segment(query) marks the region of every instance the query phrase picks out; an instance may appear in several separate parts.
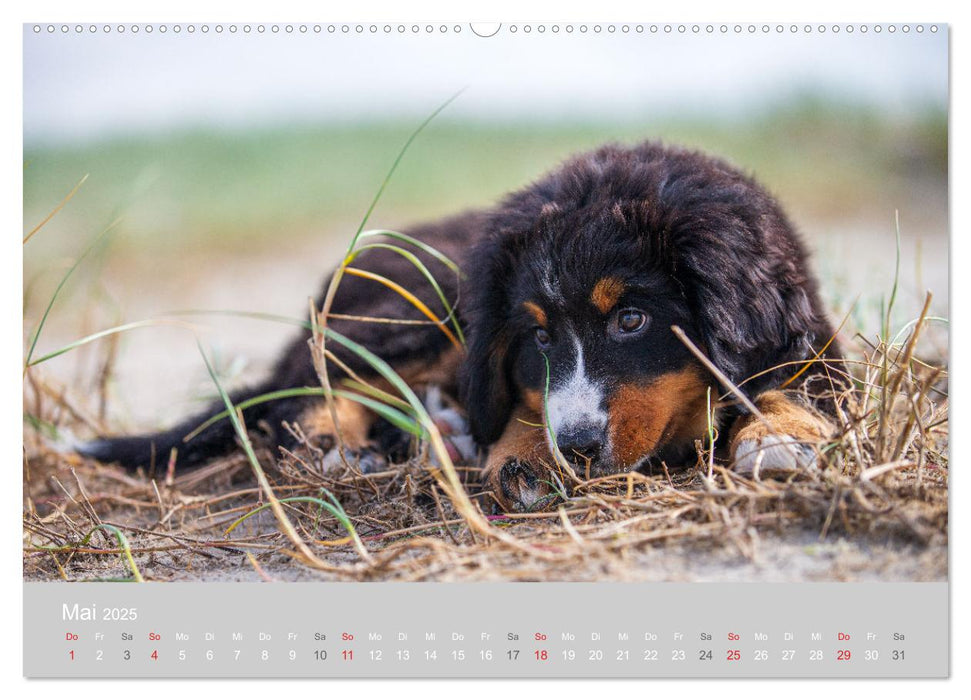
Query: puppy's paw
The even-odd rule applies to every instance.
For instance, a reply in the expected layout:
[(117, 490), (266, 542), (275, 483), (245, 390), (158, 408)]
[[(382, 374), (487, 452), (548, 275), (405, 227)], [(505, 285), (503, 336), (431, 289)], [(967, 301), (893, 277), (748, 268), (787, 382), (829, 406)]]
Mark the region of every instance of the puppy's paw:
[(737, 440), (732, 446), (733, 470), (744, 476), (761, 475), (769, 476), (796, 472), (809, 472), (818, 469), (818, 454), (811, 446), (800, 442), (788, 435), (770, 435), (754, 438)]
[(801, 403), (783, 392), (773, 390), (762, 394), (755, 400), (761, 414), (758, 418), (753, 415), (740, 419), (732, 429), (731, 451), (735, 472), (746, 475), (783, 476), (816, 471), (820, 467), (817, 447), (826, 441), (835, 429), (827, 418), (811, 407)]
[(345, 468), (345, 461), (352, 468), (356, 468), (363, 474), (372, 474), (387, 470), (387, 463), (384, 457), (372, 449), (356, 449), (344, 448), (344, 459), (341, 458), (340, 452), (335, 446), (322, 458), (321, 467), (324, 473), (333, 473)]
[(549, 482), (550, 477), (547, 471), (516, 458), (509, 458), (495, 471), (491, 480), (498, 508), (507, 512), (521, 513), (543, 510), (557, 498)]

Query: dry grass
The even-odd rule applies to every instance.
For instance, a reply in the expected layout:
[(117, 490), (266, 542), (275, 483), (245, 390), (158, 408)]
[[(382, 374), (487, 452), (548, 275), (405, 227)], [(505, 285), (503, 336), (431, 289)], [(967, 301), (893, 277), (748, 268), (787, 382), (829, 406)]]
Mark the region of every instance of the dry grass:
[[(244, 515), (267, 504), (269, 494), (258, 483), (245, 456), (239, 453), (189, 473), (130, 474), (53, 450), (42, 429), (26, 431), (24, 458), (24, 570), (26, 578), (48, 580), (131, 579), (133, 574), (120, 541), (105, 524), (125, 533), (133, 560), (146, 579), (324, 578), (358, 580), (627, 580), (651, 576), (645, 569), (667, 551), (695, 559), (757, 561), (770, 548), (789, 542), (799, 546), (847, 540), (912, 558), (928, 578), (946, 576), (948, 505), (948, 425), (945, 369), (917, 357), (918, 341), (926, 323), (916, 323), (898, 343), (860, 344), (857, 359), (847, 364), (855, 380), (853, 388), (835, 397), (842, 420), (841, 435), (820, 450), (821, 469), (743, 478), (699, 440), (697, 463), (686, 468), (662, 467), (658, 473), (619, 475), (580, 483), (567, 501), (547, 512), (488, 517), (487, 497), (478, 492), (476, 469), (458, 466), (458, 471), (494, 535), (469, 526), (428, 467), (427, 447), (406, 463), (366, 476), (350, 465), (324, 467), (324, 453), (308, 444), (276, 460), (266, 448), (256, 450), (271, 488), (314, 560), (300, 553), (266, 510), (229, 529)], [(25, 379), (25, 408), (44, 425), (81, 432), (98, 428), (98, 422), (44, 381), (41, 367), (34, 367)], [(362, 557), (340, 519), (313, 502), (289, 501), (296, 497), (325, 499), (328, 491), (341, 503), (368, 553)]]

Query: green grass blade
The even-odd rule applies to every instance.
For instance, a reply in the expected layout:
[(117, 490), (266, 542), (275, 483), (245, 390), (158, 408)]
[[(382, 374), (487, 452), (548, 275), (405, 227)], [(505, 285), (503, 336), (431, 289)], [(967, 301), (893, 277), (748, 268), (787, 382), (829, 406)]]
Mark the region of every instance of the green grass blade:
[(243, 445), (244, 451), (252, 465), (259, 475), (265, 476), (253, 449), (247, 433), (241, 422), (234, 405), (219, 379), (202, 346), (201, 341), (196, 341), (208, 371), (226, 408), (226, 413)]
[[(411, 144), (430, 122), (462, 93), (461, 89), (443, 103), (428, 116), (409, 137), (397, 155), (372, 201), (349, 243), (345, 257), (350, 256), (356, 247), (368, 221), (390, 180)], [(336, 293), (348, 266), (345, 259), (336, 269), (327, 287), (320, 313), (322, 317), (322, 327), (326, 329), (328, 318)], [(324, 389), (331, 390), (329, 375), (326, 368), (326, 335), (322, 335), (317, 328), (312, 328), (314, 341), (321, 355), (319, 373)], [(327, 397), (328, 407), (336, 422), (336, 414), (332, 399)], [(439, 450), (441, 445), (432, 430), (432, 441)], [(316, 309), (312, 314), (315, 324), (318, 323)], [(446, 327), (442, 324), (441, 328), (449, 335)], [(338, 445), (343, 459), (343, 447)], [(340, 442), (340, 432), (338, 428), (338, 438)]]
[(420, 299), (410, 290), (389, 278), (366, 269), (358, 267), (341, 267), (344, 273), (353, 276), (374, 281), (393, 291), (405, 299), (416, 309), (436, 325), (439, 329), (457, 349), (463, 350), (464, 346), (457, 337), (441, 319)]
[(354, 401), (370, 409), (400, 429), (423, 439), (428, 439), (427, 430), (416, 420), (408, 416), (398, 409), (366, 396), (334, 389), (333, 396), (342, 397)]
[(28, 367), (37, 365), (102, 338), (112, 335), (143, 327), (163, 325), (175, 325), (191, 329), (191, 326), (162, 319), (150, 319), (121, 325), (100, 331), (70, 343), (57, 350), (53, 351), (27, 363)]
[[(264, 403), (283, 399), (310, 396), (323, 396), (325, 391), (321, 388), (305, 387), (268, 392), (237, 403), (234, 408), (242, 410)], [(212, 425), (230, 416), (230, 410), (224, 410), (206, 420), (184, 437), (182, 441), (187, 442)]]
[(892, 288), (886, 311), (886, 318), (884, 334), (885, 339), (890, 338), (891, 326), (891, 316), (893, 307), (897, 296), (900, 270), (900, 262), (901, 242), (900, 233), (899, 210), (895, 212), (895, 268)]
[(464, 89), (457, 92), (450, 97), (431, 113), (415, 130), (409, 137), (399, 152), (367, 210), (348, 248), (348, 254), (356, 247), (359, 238), (390, 180), (411, 144), (426, 127), (433, 120), (452, 102), (460, 95)]
[(382, 359), (364, 347), (330, 328), (323, 329), (327, 338), (348, 349), (366, 362), (391, 384), (411, 406), (420, 421), (426, 425), (433, 422), (425, 407), (414, 392), (402, 378)]
[(186, 309), (167, 312), (162, 316), (202, 316), (206, 315), (240, 317), (273, 322), (277, 322), (302, 327), (310, 331), (312, 327), (309, 321), (286, 316), (261, 312), (254, 312), (226, 309), (216, 309), (212, 310), (200, 309)]
[[(312, 503), (317, 505), (331, 513), (334, 517), (338, 519), (352, 537), (355, 533), (355, 529), (349, 518), (343, 508), (338, 505), (336, 507), (332, 504), (322, 499), (310, 496), (298, 496), (279, 499), (279, 503), (283, 504), (288, 503)], [(224, 532), (224, 536), (228, 536), (237, 526), (246, 520), (271, 507), (271, 504), (267, 503), (259, 506), (249, 511), (234, 521)]]
[(80, 546), (84, 546), (88, 544), (94, 533), (99, 530), (103, 530), (113, 533), (120, 547), (123, 551), (123, 558), (126, 560), (136, 582), (143, 583), (145, 582), (134, 560), (131, 550), (130, 544), (126, 536), (120, 529), (113, 525), (102, 523), (91, 530), (81, 541)]
[[(890, 372), (890, 346), (886, 344), (882, 351), (880, 374), (880, 400), (882, 409), (879, 414), (877, 440), (877, 452), (882, 457), (885, 444), (886, 426), (889, 412), (888, 401), (894, 399), (888, 396), (888, 379)], [(884, 344), (890, 343), (892, 309), (894, 305), (898, 288), (900, 263), (900, 238), (899, 211), (895, 211), (895, 272), (890, 297), (885, 310), (882, 338)]]
[[(346, 391), (334, 390), (333, 395), (351, 400), (361, 404), (377, 413), (396, 426), (412, 434), (422, 436), (426, 434), (423, 428), (414, 420), (401, 411), (372, 398)], [(234, 405), (237, 410), (244, 410), (257, 405), (279, 400), (312, 396), (325, 397), (325, 390), (320, 387), (302, 387), (268, 392), (239, 402)], [(184, 443), (190, 441), (203, 431), (214, 424), (229, 417), (230, 413), (227, 409), (212, 416), (198, 426), (183, 438)]]
[[(34, 366), (102, 338), (115, 334), (142, 327), (164, 325), (173, 325), (193, 330), (191, 325), (171, 321), (164, 318), (159, 318), (127, 323), (91, 334), (35, 359), (28, 362), (27, 366)], [(260, 320), (283, 323), (299, 326), (311, 330), (311, 324), (307, 321), (285, 316), (266, 313), (229, 310), (180, 310), (162, 314), (166, 316), (219, 315), (244, 317)]]
[(464, 277), (458, 265), (450, 258), (446, 256), (437, 249), (410, 235), (395, 231), (383, 229), (367, 230), (361, 234), (361, 238), (372, 237), (387, 237), (401, 241), (412, 245), (438, 260), (455, 273)]
[(456, 334), (463, 346), (466, 344), (465, 338), (452, 306), (448, 301), (443, 291), (434, 276), (420, 259), (412, 253), (398, 246), (384, 243), (370, 243), (356, 249), (346, 260), (347, 264), (353, 261), (358, 255), (367, 250), (382, 249), (392, 251), (408, 260), (425, 278), (433, 288), (447, 313), (446, 318), (439, 320), (443, 323), (451, 322), (456, 331)]
[(60, 439), (60, 434), (57, 427), (52, 423), (43, 420), (29, 413), (23, 413), (23, 421), (29, 425), (33, 430), (46, 436), (50, 439), (56, 440)]
[(325, 487), (321, 487), (321, 491), (328, 497), (336, 509), (338, 509), (342, 514), (346, 515), (346, 511), (344, 509), (342, 505), (333, 493)]
[(350, 378), (341, 379), (341, 383), (348, 388), (381, 401), (381, 402), (413, 415), (413, 411), (410, 405), (402, 399), (389, 393), (377, 388)]
[(90, 174), (85, 174), (75, 186), (48, 215), (27, 234), (23, 237), (22, 244), (25, 244), (42, 228), (71, 200), (88, 178)]
[(86, 257), (95, 249), (97, 245), (121, 220), (121, 218), (116, 219), (98, 235), (76, 260), (61, 279), (54, 292), (46, 308), (36, 329), (29, 347), (25, 362), (25, 369), (30, 366), (34, 351), (50, 312), (65, 284)]
[[(134, 560), (128, 539), (119, 528), (111, 524), (101, 523), (92, 529), (76, 544), (46, 546), (38, 544), (35, 549), (48, 552), (69, 552), (88, 545), (94, 533), (100, 530), (104, 530), (113, 534), (118, 542), (123, 560), (127, 563), (132, 572), (134, 580), (139, 583), (145, 582)], [(98, 579), (110, 581), (127, 581), (127, 579)]]
[[(322, 564), (319, 559), (307, 546), (288, 519), (279, 499), (275, 495), (253, 448), (247, 432), (242, 424), (239, 416), (228, 394), (219, 380), (200, 342), (197, 338), (197, 344), (208, 371), (223, 401), (233, 426), (262, 489), (266, 493), (278, 522), (289, 538), (308, 560)], [(372, 559), (352, 526), (350, 532), (358, 551), (364, 559), (369, 561)]]

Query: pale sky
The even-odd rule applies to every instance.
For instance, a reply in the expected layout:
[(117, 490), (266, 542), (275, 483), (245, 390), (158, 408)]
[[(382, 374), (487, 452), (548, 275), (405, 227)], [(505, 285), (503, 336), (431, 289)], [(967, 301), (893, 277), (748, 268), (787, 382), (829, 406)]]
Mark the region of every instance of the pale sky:
[(238, 127), (333, 120), (412, 118), (424, 115), (457, 89), (467, 90), (447, 113), (453, 118), (502, 119), (640, 119), (679, 113), (729, 118), (782, 101), (788, 95), (803, 92), (864, 101), (894, 114), (947, 104), (948, 74), (947, 27), (935, 33), (914, 31), (833, 33), (778, 32), (734, 33), (678, 32), (622, 30), (566, 34), (565, 29), (511, 33), (507, 26), (491, 39), (477, 37), (463, 24), (461, 32), (399, 33), (356, 31), (313, 33), (258, 32), (230, 34), (227, 23), (222, 33), (194, 31), (140, 32), (81, 32), (34, 33), (30, 25), (24, 29), (24, 131), (27, 144), (51, 140), (76, 141), (123, 132), (140, 132), (200, 125)]

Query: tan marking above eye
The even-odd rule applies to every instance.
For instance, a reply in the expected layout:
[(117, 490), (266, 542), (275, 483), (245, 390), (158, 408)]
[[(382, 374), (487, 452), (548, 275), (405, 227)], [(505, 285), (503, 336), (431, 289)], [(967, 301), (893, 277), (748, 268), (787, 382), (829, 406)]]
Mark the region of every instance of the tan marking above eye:
[(524, 309), (534, 318), (539, 325), (544, 327), (547, 325), (548, 321), (545, 311), (538, 305), (534, 302), (530, 301), (523, 302)]
[(590, 296), (590, 300), (593, 305), (604, 314), (608, 313), (617, 303), (626, 290), (626, 285), (620, 280), (614, 277), (604, 277), (597, 282), (592, 291)]

